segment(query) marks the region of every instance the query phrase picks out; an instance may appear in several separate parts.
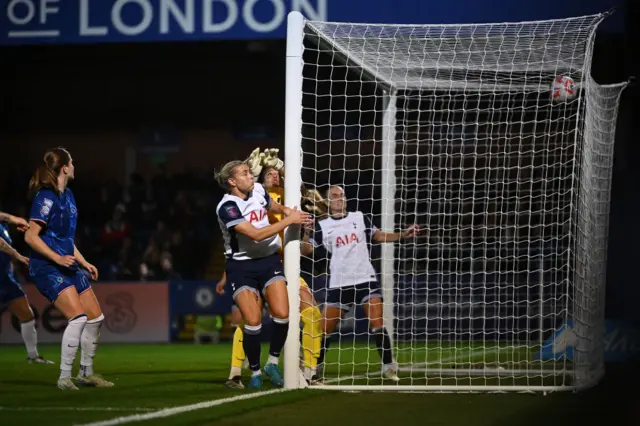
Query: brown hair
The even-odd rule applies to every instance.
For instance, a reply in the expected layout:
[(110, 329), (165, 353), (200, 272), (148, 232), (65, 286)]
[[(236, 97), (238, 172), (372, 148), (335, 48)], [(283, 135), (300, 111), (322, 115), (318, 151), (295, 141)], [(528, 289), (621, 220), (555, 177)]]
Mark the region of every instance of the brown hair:
[(220, 187), (229, 192), (231, 189), (227, 181), (232, 177), (234, 173), (236, 168), (242, 165), (247, 164), (243, 161), (235, 160), (237, 161), (231, 161), (225, 164), (220, 170), (220, 171), (215, 173), (215, 179)]
[(72, 158), (66, 148), (58, 147), (46, 151), (44, 155), (42, 164), (37, 168), (30, 180), (29, 185), (29, 196), (32, 197), (42, 188), (48, 188), (54, 190), (55, 192), (59, 192), (58, 185), (58, 177), (63, 166), (68, 166)]
[(260, 184), (264, 184), (264, 181), (266, 176), (268, 172), (272, 170), (276, 170), (274, 166), (264, 166), (259, 175), (257, 180)]

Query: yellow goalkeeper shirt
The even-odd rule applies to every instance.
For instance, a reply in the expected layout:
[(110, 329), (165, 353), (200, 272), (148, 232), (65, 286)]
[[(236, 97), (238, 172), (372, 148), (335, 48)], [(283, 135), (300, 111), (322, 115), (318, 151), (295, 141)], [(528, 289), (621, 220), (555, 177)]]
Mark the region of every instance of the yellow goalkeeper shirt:
[[(284, 201), (284, 189), (281, 187), (273, 187), (266, 190), (272, 200), (282, 205)], [(269, 213), (269, 220), (270, 224), (274, 224), (282, 219), (282, 214), (275, 214)], [(279, 253), (282, 262), (284, 263), (284, 230), (279, 233), (281, 240), (282, 244)], [(308, 285), (304, 279), (300, 276), (300, 283), (302, 287), (308, 287)]]
[[(272, 200), (282, 205), (284, 200), (284, 189), (280, 187), (270, 187), (267, 191)], [(282, 219), (282, 214), (277, 214), (269, 213), (269, 223), (274, 224)], [(279, 253), (283, 261), (284, 252), (283, 248), (284, 244), (284, 230), (279, 233), (281, 240), (282, 244)]]

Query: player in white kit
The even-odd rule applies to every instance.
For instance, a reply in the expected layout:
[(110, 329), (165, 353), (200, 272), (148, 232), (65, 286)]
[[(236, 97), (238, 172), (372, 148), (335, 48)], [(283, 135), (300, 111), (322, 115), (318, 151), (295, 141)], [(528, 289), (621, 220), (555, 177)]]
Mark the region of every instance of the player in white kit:
[(308, 242), (303, 242), (301, 249), (303, 255), (310, 255), (315, 247), (324, 246), (330, 255), (329, 270), (329, 286), (323, 311), (325, 340), (323, 343), (321, 357), (317, 362), (321, 365), (331, 337), (344, 314), (356, 304), (361, 305), (369, 320), (371, 333), (375, 336), (377, 348), (383, 362), (383, 375), (390, 380), (398, 381), (397, 370), (393, 357), (390, 338), (383, 324), (383, 301), (381, 289), (376, 276), (376, 272), (371, 262), (369, 247), (370, 242), (388, 243), (417, 235), (418, 228), (414, 226), (410, 227), (402, 232), (394, 233), (380, 231), (373, 224), (370, 217), (359, 211), (347, 212), (344, 190), (338, 186), (333, 186), (328, 189), (329, 217), (318, 222)]
[[(288, 296), (282, 264), (278, 253), (281, 247), (280, 232), (291, 224), (309, 224), (312, 217), (307, 213), (285, 207), (272, 200), (261, 184), (255, 182), (247, 163), (239, 161), (233, 161), (226, 164), (216, 176), (220, 186), (228, 191), (216, 208), (220, 228), (224, 238), (225, 254), (227, 259), (225, 274), (233, 294), (234, 301), (238, 306), (244, 319), (243, 346), (252, 373), (249, 388), (260, 389), (262, 385), (260, 362), (262, 316), (260, 298), (264, 297), (268, 304), (273, 321), (268, 361), (263, 370), (275, 386), (281, 386), (283, 382), (278, 365), (278, 358), (287, 337), (289, 322), (289, 309)], [(269, 213), (284, 215), (283, 219), (273, 224), (269, 222)]]

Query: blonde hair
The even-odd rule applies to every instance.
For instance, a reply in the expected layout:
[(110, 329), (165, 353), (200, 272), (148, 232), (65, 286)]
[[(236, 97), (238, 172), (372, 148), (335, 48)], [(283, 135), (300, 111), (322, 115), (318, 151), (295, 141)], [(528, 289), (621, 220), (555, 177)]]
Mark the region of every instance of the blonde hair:
[(227, 163), (217, 172), (215, 173), (214, 177), (219, 186), (226, 191), (232, 190), (228, 183), (228, 180), (233, 177), (236, 168), (242, 165), (247, 164), (243, 161), (235, 160)]

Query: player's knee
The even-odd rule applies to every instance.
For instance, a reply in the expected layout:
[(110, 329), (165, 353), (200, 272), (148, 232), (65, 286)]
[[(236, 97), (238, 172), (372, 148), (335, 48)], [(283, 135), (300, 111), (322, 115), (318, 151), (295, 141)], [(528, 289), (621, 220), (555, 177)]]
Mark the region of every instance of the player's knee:
[(262, 319), (261, 315), (258, 311), (257, 313), (253, 313), (245, 316), (244, 319), (244, 325), (246, 329), (246, 326), (254, 327), (262, 324)]
[(288, 322), (289, 314), (289, 308), (288, 304), (284, 304), (280, 306), (276, 306), (272, 307), (271, 312), (270, 311), (271, 315), (274, 319), (280, 319), (284, 320), (285, 318)]

